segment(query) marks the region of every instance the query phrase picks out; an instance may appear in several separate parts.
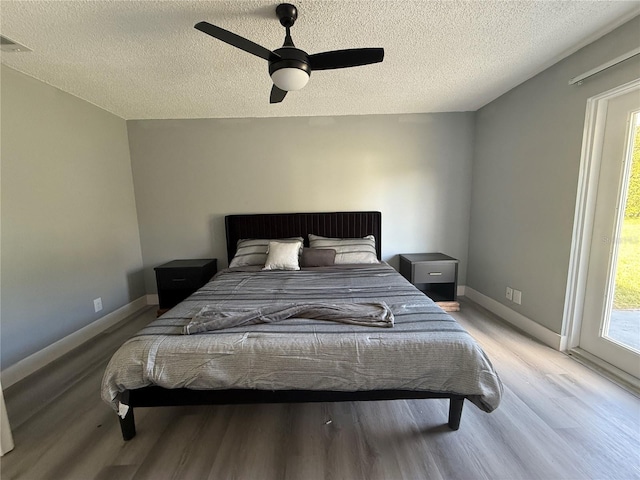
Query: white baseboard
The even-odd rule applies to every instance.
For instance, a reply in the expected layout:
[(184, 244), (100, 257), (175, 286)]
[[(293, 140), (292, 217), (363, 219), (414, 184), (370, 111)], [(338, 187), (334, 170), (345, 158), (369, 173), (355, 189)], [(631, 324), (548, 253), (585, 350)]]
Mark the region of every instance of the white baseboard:
[(147, 294), (146, 297), (147, 301), (147, 305), (159, 305), (159, 299), (157, 294)]
[(100, 318), (80, 329), (31, 355), (3, 370), (0, 375), (3, 388), (7, 388), (35, 372), (114, 325), (148, 305), (147, 296), (143, 296)]
[(496, 315), (523, 331), (547, 345), (557, 350), (562, 351), (566, 349), (567, 341), (567, 337), (554, 332), (497, 301), (477, 291), (470, 287), (465, 286), (463, 295), (472, 300)]

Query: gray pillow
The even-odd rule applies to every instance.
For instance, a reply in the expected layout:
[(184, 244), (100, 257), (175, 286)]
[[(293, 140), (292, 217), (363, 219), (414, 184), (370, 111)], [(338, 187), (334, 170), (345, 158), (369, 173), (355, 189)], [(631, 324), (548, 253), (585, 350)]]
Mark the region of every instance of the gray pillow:
[(309, 243), (311, 248), (328, 249), (333, 249), (336, 251), (335, 264), (375, 264), (379, 263), (377, 256), (375, 245), (375, 239), (372, 234), (362, 238), (330, 238), (309, 234)]
[[(266, 262), (269, 243), (272, 239), (241, 239), (237, 243), (236, 253), (229, 266), (230, 268), (237, 267), (256, 265), (264, 266)], [(279, 242), (299, 242), (302, 249), (303, 237), (291, 237), (293, 238), (279, 239), (273, 239)]]
[(305, 248), (304, 247), (300, 261), (300, 267), (318, 267), (334, 265), (336, 253), (336, 249), (327, 249)]

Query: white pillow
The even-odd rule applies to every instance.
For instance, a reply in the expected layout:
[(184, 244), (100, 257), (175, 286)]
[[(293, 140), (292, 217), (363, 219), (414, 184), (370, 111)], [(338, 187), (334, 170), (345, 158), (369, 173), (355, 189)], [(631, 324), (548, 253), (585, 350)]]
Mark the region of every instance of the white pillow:
[[(229, 265), (230, 268), (257, 265), (263, 266), (266, 262), (269, 243), (272, 240), (266, 239), (240, 239), (237, 243), (236, 252)], [(303, 237), (292, 237), (294, 238), (278, 239), (279, 242), (303, 242)]]
[(265, 265), (263, 270), (300, 270), (299, 261), (299, 257), (302, 246), (302, 242), (288, 242), (270, 241), (268, 247), (268, 253)]
[(335, 264), (370, 264), (379, 263), (375, 246), (375, 239), (372, 234), (362, 238), (347, 238), (343, 239), (337, 238), (330, 238), (309, 234), (309, 240), (310, 248), (327, 249), (332, 249), (336, 250)]

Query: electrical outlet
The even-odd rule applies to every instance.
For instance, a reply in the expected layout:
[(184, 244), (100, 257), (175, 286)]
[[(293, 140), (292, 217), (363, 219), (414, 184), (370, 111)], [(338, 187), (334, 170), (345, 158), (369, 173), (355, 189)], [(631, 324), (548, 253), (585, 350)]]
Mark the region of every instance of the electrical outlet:
[(98, 312), (102, 310), (103, 309), (101, 296), (100, 298), (99, 296), (98, 298), (94, 299), (93, 304), (94, 302), (94, 308), (95, 312)]
[(514, 290), (513, 293), (513, 300), (516, 304), (520, 305), (522, 301), (522, 292), (518, 290)]
[(508, 300), (512, 300), (513, 298), (513, 289), (510, 287), (506, 287), (506, 297)]

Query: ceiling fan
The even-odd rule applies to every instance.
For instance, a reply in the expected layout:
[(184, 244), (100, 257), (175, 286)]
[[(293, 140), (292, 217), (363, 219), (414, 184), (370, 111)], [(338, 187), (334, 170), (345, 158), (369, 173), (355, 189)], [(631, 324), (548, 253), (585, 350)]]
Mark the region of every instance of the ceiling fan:
[(294, 24), (298, 15), (297, 9), (293, 4), (283, 3), (276, 7), (276, 14), (282, 26), (286, 27), (286, 33), (283, 46), (272, 51), (236, 34), (204, 21), (196, 24), (195, 28), (213, 37), (247, 52), (267, 60), (269, 64), (269, 73), (273, 82), (270, 98), (270, 103), (280, 103), (285, 97), (287, 92), (302, 89), (307, 83), (312, 71), (345, 68), (377, 63), (382, 61), (384, 56), (384, 48), (368, 48), (350, 49), (331, 51), (309, 55), (302, 50), (295, 47), (290, 34), (290, 29)]

